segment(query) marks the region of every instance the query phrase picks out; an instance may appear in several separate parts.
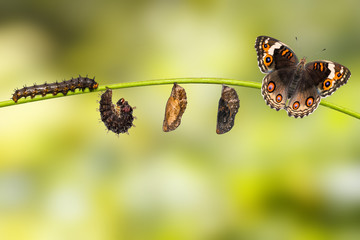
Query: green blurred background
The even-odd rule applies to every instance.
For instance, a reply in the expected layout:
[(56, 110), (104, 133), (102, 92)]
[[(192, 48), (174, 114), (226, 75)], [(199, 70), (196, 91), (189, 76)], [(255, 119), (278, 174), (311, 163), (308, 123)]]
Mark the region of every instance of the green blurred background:
[[(0, 109), (1, 122), (0, 169), (0, 239), (275, 239), (360, 239), (360, 127), (359, 120), (321, 106), (311, 115), (302, 119), (289, 118), (284, 110), (277, 112), (266, 105), (259, 90), (237, 87), (241, 107), (232, 130), (223, 136), (215, 134), (217, 106), (221, 91), (221, 85), (182, 84), (188, 95), (188, 106), (180, 126), (175, 132), (163, 133), (162, 126), (165, 106), (172, 85), (142, 87), (114, 91), (114, 98), (124, 97), (135, 109), (135, 128), (120, 136), (107, 132), (98, 112), (99, 93), (80, 95), (25, 104)], [(348, 67), (352, 73), (349, 83), (325, 100), (359, 111), (360, 68), (359, 47), (360, 2), (356, 0), (332, 1), (244, 1), (226, 0), (88, 1), (1, 0), (0, 5), (0, 100), (9, 100), (14, 89), (26, 85), (68, 79), (81, 75), (95, 76), (100, 85), (162, 78), (185, 77), (220, 77), (261, 82), (264, 76), (258, 69), (254, 45), (257, 35), (269, 35), (286, 43), (301, 57), (306, 56), (308, 60), (323, 59), (336, 61)]]

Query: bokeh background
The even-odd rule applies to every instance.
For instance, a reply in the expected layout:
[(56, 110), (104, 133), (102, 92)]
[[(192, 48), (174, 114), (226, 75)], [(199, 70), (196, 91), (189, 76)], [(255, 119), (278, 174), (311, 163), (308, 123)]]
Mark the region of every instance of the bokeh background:
[[(218, 101), (221, 93), (221, 85), (182, 84), (186, 90), (189, 102), (180, 127), (175, 132), (163, 133), (162, 126), (165, 106), (172, 85), (141, 87), (114, 91), (114, 98), (124, 97), (135, 107), (136, 127), (129, 130), (129, 135), (116, 135), (105, 130), (98, 111), (99, 92), (19, 105), (0, 109), (0, 239), (322, 239), (360, 239), (360, 125), (357, 119), (321, 106), (311, 115), (303, 119), (289, 118), (284, 110), (277, 112), (266, 105), (259, 90), (237, 87), (241, 107), (232, 130), (223, 136), (215, 133)], [(301, 57), (306, 56), (308, 60), (323, 59), (336, 61), (348, 67), (353, 72), (349, 82), (326, 100), (359, 112), (360, 67), (360, 3), (355, 0), (331, 1), (240, 1), (230, 0), (84, 1), (1, 0), (0, 5), (0, 100), (9, 100), (14, 89), (26, 85), (68, 79), (81, 75), (95, 76), (100, 85), (173, 77), (220, 77), (261, 82), (264, 76), (258, 69), (254, 44), (257, 35), (269, 35), (287, 43)]]

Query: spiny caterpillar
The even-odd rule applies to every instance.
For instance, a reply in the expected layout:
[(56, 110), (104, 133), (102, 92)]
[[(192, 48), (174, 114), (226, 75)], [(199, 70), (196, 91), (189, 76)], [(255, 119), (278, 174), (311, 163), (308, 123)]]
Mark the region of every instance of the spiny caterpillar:
[(49, 83), (44, 83), (44, 84), (27, 87), (26, 86), (21, 89), (16, 89), (12, 97), (12, 101), (16, 102), (23, 97), (25, 98), (29, 96), (33, 98), (37, 95), (46, 96), (44, 95), (50, 94), (57, 95), (59, 92), (65, 95), (70, 91), (74, 92), (76, 88), (77, 89), (81, 89), (83, 92), (88, 87), (90, 91), (96, 89), (97, 89), (99, 84), (93, 79), (87, 77), (83, 77), (79, 76), (78, 78), (73, 78), (70, 80), (61, 82)]

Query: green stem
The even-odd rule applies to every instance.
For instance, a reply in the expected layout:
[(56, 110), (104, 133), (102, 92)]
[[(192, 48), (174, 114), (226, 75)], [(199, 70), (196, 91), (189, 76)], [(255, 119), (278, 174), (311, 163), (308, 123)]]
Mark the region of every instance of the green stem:
[[(177, 83), (182, 84), (192, 84), (196, 83), (205, 84), (222, 84), (238, 86), (260, 89), (261, 87), (261, 83), (248, 81), (242, 81), (234, 79), (218, 78), (173, 78), (169, 79), (163, 79), (132, 82), (121, 83), (109, 85), (101, 86), (97, 89), (92, 91), (91, 92), (97, 92), (106, 90), (106, 88), (116, 89), (147, 86), (154, 85), (160, 85)], [(37, 96), (32, 99), (20, 99), (17, 104), (14, 101), (10, 100), (0, 102), (0, 108), (13, 105), (17, 105), (25, 103), (39, 101), (52, 98), (65, 97), (60, 93), (54, 96), (49, 94), (43, 97)], [(360, 113), (351, 110), (335, 104), (330, 103), (326, 101), (322, 100), (320, 103), (320, 105), (330, 108), (348, 115), (356, 118), (360, 120)], [(80, 91), (70, 92), (66, 96), (88, 93), (90, 92), (88, 89), (84, 91)]]

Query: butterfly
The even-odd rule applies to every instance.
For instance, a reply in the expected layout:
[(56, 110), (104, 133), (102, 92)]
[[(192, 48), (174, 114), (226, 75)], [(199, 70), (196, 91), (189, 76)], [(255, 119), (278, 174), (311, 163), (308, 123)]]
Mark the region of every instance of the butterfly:
[(261, 90), (264, 99), (269, 106), (277, 110), (285, 109), (289, 116), (298, 117), (302, 118), (312, 113), (319, 105), (321, 98), (326, 97), (330, 95), (347, 82), (351, 74), (348, 68), (340, 64), (330, 61), (323, 60), (306, 63), (306, 59), (303, 58), (299, 61), (294, 52), (285, 44), (276, 39), (266, 36), (259, 36), (256, 40), (255, 47), (257, 54), (258, 65), (262, 73), (268, 74), (263, 78)]

